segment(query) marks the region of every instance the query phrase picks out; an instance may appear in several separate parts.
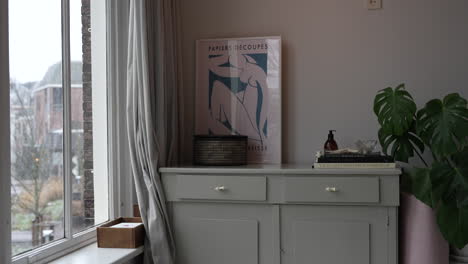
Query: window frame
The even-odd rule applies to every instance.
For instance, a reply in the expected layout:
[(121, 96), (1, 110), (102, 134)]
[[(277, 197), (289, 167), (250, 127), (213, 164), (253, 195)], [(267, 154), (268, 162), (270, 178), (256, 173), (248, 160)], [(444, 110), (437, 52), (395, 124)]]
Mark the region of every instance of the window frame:
[[(9, 44), (8, 31), (8, 1), (0, 1), (0, 57), (3, 58), (0, 62), (0, 147), (0, 221), (0, 263), (8, 263), (11, 259), (11, 199), (10, 150), (10, 95), (9, 91), (10, 86), (9, 73), (9, 52), (8, 48)], [(5, 207), (6, 212), (2, 212)]]
[[(128, 0), (105, 0), (106, 18), (106, 78), (107, 94), (108, 146), (108, 164), (109, 220), (122, 215), (130, 215), (132, 211), (133, 197), (133, 188), (127, 188), (134, 185), (130, 168), (127, 135), (125, 128), (126, 119), (125, 115), (126, 109), (118, 106), (125, 105), (126, 97), (126, 41), (128, 21)], [(0, 179), (0, 188), (8, 190), (2, 190), (0, 228), (1, 263), (11, 262), (15, 264), (40, 263), (46, 263), (72, 252), (80, 248), (96, 242), (96, 225), (74, 235), (71, 226), (71, 209), (64, 213), (65, 237), (13, 257), (11, 255), (11, 199), (10, 186), (11, 182), (10, 167), (10, 151), (9, 78), (1, 78), (3, 76), (9, 76), (9, 63), (8, 59), (0, 63), (0, 86), (5, 88), (0, 90), (1, 98), (6, 99), (0, 112), (0, 136), (6, 134), (0, 138), (9, 141), (0, 150), (0, 157), (7, 157), (0, 159), (0, 168), (5, 168)], [(70, 11), (69, 6), (70, 0), (61, 0), (62, 6), (62, 59), (64, 110), (64, 140), (64, 162), (70, 163), (71, 137), (71, 108), (70, 37)], [(0, 54), (4, 58), (8, 58), (8, 0), (0, 1), (0, 36)], [(67, 189), (64, 193), (64, 203), (71, 205), (71, 171), (67, 169), (64, 176), (64, 185)], [(69, 164), (64, 164), (64, 168), (71, 168)]]

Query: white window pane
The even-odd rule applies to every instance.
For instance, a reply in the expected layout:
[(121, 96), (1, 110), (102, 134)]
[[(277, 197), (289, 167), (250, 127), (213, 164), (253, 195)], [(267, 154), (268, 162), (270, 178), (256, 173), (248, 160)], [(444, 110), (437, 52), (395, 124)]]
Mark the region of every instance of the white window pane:
[(54, 240), (64, 238), (63, 161), (63, 142), (62, 138), (63, 124), (62, 78), (61, 63), (61, 0), (9, 0), (10, 51), (10, 77), (11, 142), (12, 206), (11, 210), (12, 226), (12, 254), (16, 255)]
[[(103, 45), (104, 51), (92, 49), (99, 43), (92, 43), (96, 38), (92, 37), (91, 20), (94, 15), (105, 18), (104, 12), (92, 15), (92, 11), (97, 12), (92, 6), (104, 4), (105, 0), (70, 0), (70, 38), (72, 67), (72, 91), (71, 95), (72, 123), (72, 181), (73, 185), (72, 204), (72, 226), (74, 234), (88, 228), (108, 220), (108, 192), (107, 161), (107, 119), (99, 120), (100, 116), (107, 116), (107, 97), (98, 96), (100, 91), (106, 95), (106, 85), (98, 82), (99, 77), (106, 76), (106, 69), (99, 64), (93, 63), (96, 51), (105, 53), (105, 33)], [(94, 76), (94, 72), (98, 72), (100, 76)], [(75, 79), (73, 75), (77, 75)]]

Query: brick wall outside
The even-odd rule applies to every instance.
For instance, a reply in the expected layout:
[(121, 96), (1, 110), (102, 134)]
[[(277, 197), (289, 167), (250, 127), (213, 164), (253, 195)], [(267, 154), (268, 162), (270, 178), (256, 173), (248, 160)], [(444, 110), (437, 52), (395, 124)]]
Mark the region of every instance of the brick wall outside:
[(91, 39), (91, 31), (90, 0), (82, 0), (82, 33), (83, 73), (82, 79), (83, 83), (83, 122), (84, 166), (83, 197), (84, 205), (85, 225), (87, 226), (94, 225), (94, 188), (93, 184), (94, 180), (93, 171), (93, 135), (92, 112), (92, 88)]

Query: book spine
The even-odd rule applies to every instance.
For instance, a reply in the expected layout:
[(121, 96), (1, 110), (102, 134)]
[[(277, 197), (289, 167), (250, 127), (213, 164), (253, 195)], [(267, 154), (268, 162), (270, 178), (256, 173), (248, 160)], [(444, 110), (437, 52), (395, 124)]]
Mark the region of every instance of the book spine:
[(333, 169), (346, 169), (361, 168), (365, 169), (366, 168), (372, 169), (385, 168), (396, 168), (396, 164), (394, 163), (314, 163), (314, 168), (321, 169), (326, 169), (324, 168)]

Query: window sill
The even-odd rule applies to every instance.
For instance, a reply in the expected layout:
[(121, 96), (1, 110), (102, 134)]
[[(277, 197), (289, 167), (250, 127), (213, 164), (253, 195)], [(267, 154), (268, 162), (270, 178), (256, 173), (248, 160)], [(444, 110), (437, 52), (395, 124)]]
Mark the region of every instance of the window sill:
[(112, 264), (117, 264), (124, 263), (130, 260), (143, 253), (143, 246), (134, 249), (114, 248), (98, 248), (96, 242), (85, 247), (79, 249), (49, 263), (52, 264), (76, 264), (89, 263)]

